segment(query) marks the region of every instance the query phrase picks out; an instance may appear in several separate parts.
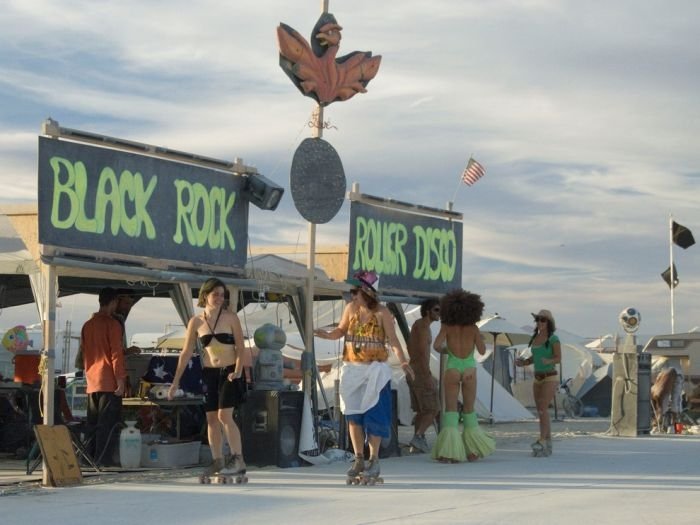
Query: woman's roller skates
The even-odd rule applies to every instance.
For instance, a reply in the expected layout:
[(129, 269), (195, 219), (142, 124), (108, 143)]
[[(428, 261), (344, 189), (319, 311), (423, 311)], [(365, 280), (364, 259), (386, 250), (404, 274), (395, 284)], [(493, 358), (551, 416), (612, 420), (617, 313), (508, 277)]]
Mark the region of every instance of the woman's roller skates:
[(223, 468), (219, 473), (216, 479), (217, 483), (226, 484), (243, 484), (248, 482), (248, 478), (246, 475), (247, 470), (245, 463), (241, 454), (234, 454), (227, 457)]
[(216, 477), (225, 465), (223, 458), (218, 458), (213, 460), (213, 461), (210, 465), (206, 467), (198, 479), (201, 484), (210, 484), (213, 477)]
[(348, 485), (356, 485), (360, 484), (365, 466), (363, 457), (356, 455), (353, 463), (351, 467), (346, 471), (347, 476), (346, 483)]
[(384, 481), (382, 477), (379, 476), (380, 472), (380, 468), (378, 458), (371, 458), (367, 468), (362, 475), (362, 479), (361, 483), (364, 485), (368, 485), (383, 484)]
[(551, 439), (543, 440), (540, 439), (531, 444), (532, 452), (532, 457), (549, 457), (552, 453), (552, 448)]

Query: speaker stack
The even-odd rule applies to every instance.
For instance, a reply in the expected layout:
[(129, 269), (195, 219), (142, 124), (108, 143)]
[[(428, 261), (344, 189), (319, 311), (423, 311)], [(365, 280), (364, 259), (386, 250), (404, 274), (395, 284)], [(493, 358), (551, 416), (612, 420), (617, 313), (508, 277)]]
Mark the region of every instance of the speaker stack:
[(303, 462), (298, 455), (299, 440), (304, 399), (303, 391), (272, 391), (254, 390), (248, 392), (246, 401), (242, 405), (240, 411), (240, 423), (244, 457), (247, 464), (259, 466), (274, 465), (284, 468), (301, 466)]
[(651, 375), (651, 355), (644, 353), (616, 353), (613, 357), (613, 375), (611, 407), (611, 435), (633, 437), (638, 435), (649, 434), (651, 427), (651, 408), (650, 403)]

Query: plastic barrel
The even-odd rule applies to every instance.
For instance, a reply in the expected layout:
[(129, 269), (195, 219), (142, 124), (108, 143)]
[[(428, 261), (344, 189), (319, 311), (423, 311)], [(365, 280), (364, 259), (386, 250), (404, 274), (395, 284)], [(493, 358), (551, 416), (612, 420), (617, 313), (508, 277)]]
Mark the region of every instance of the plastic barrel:
[(136, 421), (126, 421), (127, 427), (121, 430), (119, 443), (120, 463), (122, 468), (136, 468), (140, 466), (141, 454), (141, 435), (140, 430), (135, 427)]

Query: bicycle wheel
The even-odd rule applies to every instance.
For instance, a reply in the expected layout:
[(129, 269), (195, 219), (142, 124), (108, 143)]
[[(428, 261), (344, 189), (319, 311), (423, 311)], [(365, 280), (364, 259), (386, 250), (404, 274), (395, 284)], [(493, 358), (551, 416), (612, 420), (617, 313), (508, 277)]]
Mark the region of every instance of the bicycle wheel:
[(580, 417), (583, 412), (583, 403), (579, 399), (572, 395), (568, 395), (563, 401), (563, 407), (568, 417)]

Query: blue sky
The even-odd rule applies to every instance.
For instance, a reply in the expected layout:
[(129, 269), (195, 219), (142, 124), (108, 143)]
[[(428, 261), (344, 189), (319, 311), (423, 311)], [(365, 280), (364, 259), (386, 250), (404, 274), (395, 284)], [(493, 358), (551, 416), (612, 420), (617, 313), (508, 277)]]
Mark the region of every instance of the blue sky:
[[(642, 311), (642, 333), (670, 332), (670, 292), (659, 274), (669, 266), (668, 214), (700, 236), (700, 211), (697, 194), (700, 183), (700, 100), (700, 49), (696, 43), (700, 5), (693, 1), (430, 1), (334, 0), (329, 8), (344, 29), (339, 55), (366, 49), (383, 56), (381, 68), (365, 94), (329, 106), (324, 117), (334, 126), (323, 134), (341, 156), (349, 185), (358, 181), (362, 192), (440, 208), (451, 200), (464, 217), (463, 286), (483, 295), (488, 313), (498, 312), (519, 326), (531, 322), (530, 312), (549, 307), (563, 328), (590, 337), (618, 331), (617, 315), (626, 305)], [(308, 37), (320, 13), (318, 0), (158, 1), (5, 1), (0, 29), (0, 204), (36, 201), (36, 154), (41, 122), (49, 116), (66, 126), (224, 159), (240, 158), (288, 189), (290, 164), (295, 147), (311, 133), (307, 125), (314, 101), (300, 94), (279, 67), (275, 29), (282, 21)], [(251, 210), (250, 231), (252, 245), (306, 243), (307, 229), (288, 192), (276, 213)], [(681, 283), (675, 290), (675, 325), (677, 333), (700, 325), (700, 245), (673, 251)], [(317, 228), (317, 243), (338, 245), (347, 241), (349, 208), (347, 201), (334, 220)], [(457, 180), (471, 153), (487, 168), (487, 176), (470, 188)]]

